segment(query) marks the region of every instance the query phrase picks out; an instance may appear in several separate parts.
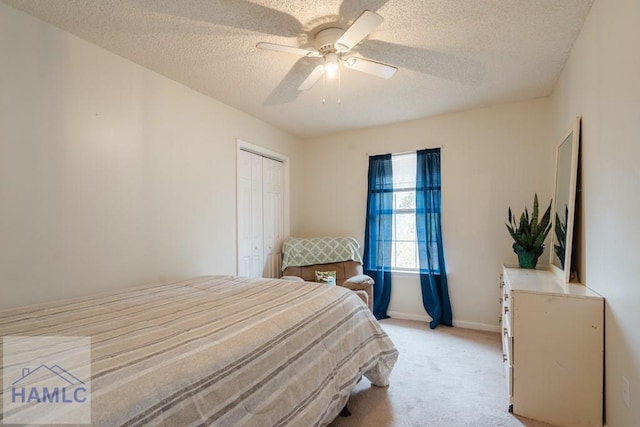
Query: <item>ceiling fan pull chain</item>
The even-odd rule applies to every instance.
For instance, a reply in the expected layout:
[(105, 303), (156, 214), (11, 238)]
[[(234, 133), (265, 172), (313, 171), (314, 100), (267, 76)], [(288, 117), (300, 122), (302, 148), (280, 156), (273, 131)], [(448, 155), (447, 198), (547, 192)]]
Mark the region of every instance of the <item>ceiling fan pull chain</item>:
[(340, 91), (341, 91), (341, 72), (339, 67), (337, 70), (337, 104), (340, 105), (341, 105)]

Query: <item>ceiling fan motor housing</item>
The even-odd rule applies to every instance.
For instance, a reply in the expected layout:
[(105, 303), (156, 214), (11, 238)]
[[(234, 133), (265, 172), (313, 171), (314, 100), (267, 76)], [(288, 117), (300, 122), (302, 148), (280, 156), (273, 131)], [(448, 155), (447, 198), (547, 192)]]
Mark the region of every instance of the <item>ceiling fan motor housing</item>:
[(314, 43), (314, 47), (323, 55), (329, 52), (336, 52), (337, 50), (335, 44), (336, 41), (343, 35), (345, 31), (339, 28), (335, 28), (327, 28), (318, 32), (315, 38)]

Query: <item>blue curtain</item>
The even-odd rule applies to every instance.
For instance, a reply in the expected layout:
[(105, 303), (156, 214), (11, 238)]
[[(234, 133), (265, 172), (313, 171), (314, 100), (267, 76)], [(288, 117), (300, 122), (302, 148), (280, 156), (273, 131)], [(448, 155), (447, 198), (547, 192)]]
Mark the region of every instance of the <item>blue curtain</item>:
[(440, 149), (433, 149), (421, 150), (417, 152), (416, 190), (416, 230), (418, 243), (422, 296), (424, 308), (431, 317), (430, 328), (434, 328), (439, 324), (452, 326), (452, 312), (449, 298), (443, 246), (441, 224), (441, 185), (440, 162)]
[(393, 183), (391, 154), (373, 156), (369, 158), (367, 212), (365, 230), (363, 266), (364, 273), (372, 277), (375, 282), (374, 287), (373, 315), (378, 319), (388, 318), (387, 311), (391, 293), (391, 262), (393, 207)]

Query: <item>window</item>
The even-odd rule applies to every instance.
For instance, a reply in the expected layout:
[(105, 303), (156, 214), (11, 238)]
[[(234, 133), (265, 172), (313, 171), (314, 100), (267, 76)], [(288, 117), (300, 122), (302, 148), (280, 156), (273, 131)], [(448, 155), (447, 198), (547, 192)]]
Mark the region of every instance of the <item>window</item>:
[(392, 239), (392, 268), (395, 270), (416, 271), (419, 267), (417, 238), (416, 231), (416, 153), (392, 155), (393, 185), (393, 216)]
[[(392, 238), (392, 259), (391, 264), (393, 269), (399, 271), (418, 271), (420, 267), (416, 227), (416, 167), (417, 157), (414, 153), (392, 155), (393, 185), (393, 215)], [(437, 273), (439, 269), (437, 243), (434, 236), (430, 236), (428, 245), (431, 256), (431, 270)], [(427, 214), (430, 220), (435, 221), (434, 214)]]
[(389, 153), (369, 157), (369, 164), (367, 180), (367, 201), (363, 266), (364, 272), (374, 278), (374, 315), (379, 319), (386, 318), (391, 292), (392, 273), (406, 271), (415, 276), (419, 275), (424, 307), (433, 319), (429, 326), (433, 328), (439, 323), (452, 325), (452, 319), (443, 252), (441, 222), (441, 193), (440, 148), (419, 150), (415, 154), (393, 155)]

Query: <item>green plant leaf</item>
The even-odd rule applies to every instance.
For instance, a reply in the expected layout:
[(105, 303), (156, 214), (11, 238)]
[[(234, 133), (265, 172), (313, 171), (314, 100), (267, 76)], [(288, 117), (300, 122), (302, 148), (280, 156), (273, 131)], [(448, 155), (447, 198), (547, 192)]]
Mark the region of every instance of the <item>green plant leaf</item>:
[(532, 235), (537, 235), (538, 229), (538, 202), (537, 193), (535, 193), (534, 196), (533, 212), (530, 224), (531, 224), (531, 231)]
[(533, 209), (530, 217), (526, 206), (517, 223), (510, 207), (509, 206), (508, 215), (509, 224), (506, 224), (510, 235), (517, 246), (522, 248), (522, 250), (534, 250), (542, 254), (544, 247), (544, 242), (551, 228), (550, 220), (551, 216), (551, 201), (541, 219), (539, 216), (539, 202), (537, 194), (534, 194)]

